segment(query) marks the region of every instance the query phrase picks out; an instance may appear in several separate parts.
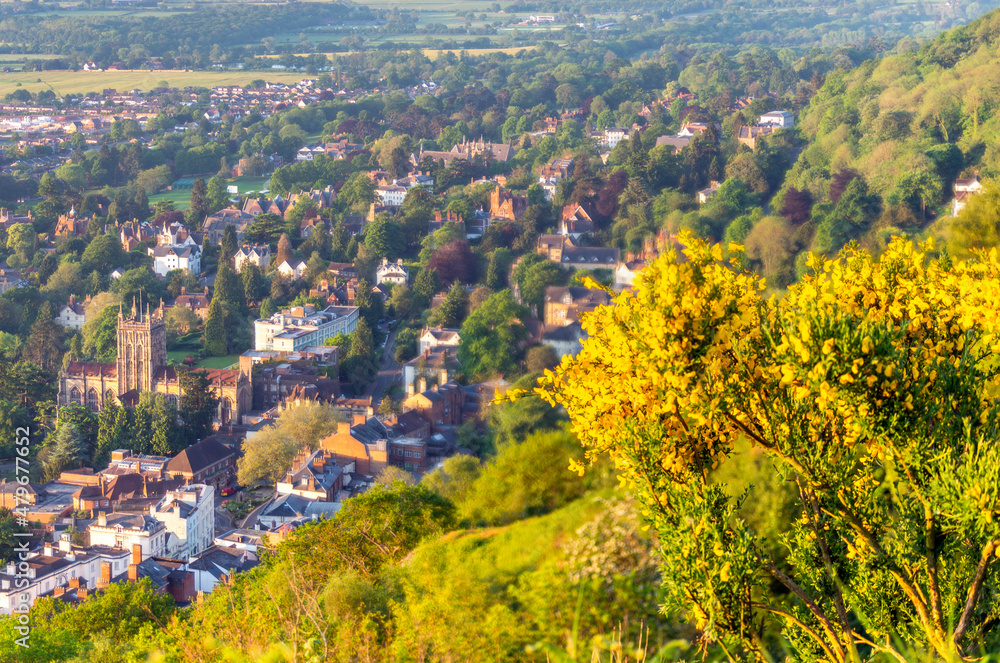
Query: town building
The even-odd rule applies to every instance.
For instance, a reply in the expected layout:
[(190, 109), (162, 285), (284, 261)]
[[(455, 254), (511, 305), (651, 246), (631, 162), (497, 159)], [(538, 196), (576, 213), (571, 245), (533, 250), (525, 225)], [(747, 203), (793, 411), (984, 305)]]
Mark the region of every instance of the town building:
[(332, 451), (320, 448), (315, 450), (305, 449), (297, 454), (283, 480), (276, 484), (277, 495), (294, 494), (310, 500), (330, 502), (334, 502), (343, 486), (344, 472), (342, 467), (338, 464)]
[(418, 338), (418, 355), (424, 355), (427, 350), (443, 346), (454, 348), (456, 352), (460, 342), (460, 334), (458, 329), (451, 329), (438, 326), (434, 327), (424, 328)]
[(759, 117), (758, 126), (770, 126), (778, 128), (789, 129), (794, 126), (794, 114), (790, 112), (777, 110), (765, 113)]
[(610, 295), (604, 290), (592, 288), (570, 286), (566, 287), (550, 287), (546, 289), (544, 305), (544, 324), (549, 325), (565, 325), (579, 321), (582, 315), (594, 311), (597, 307), (609, 304), (611, 300)]
[(253, 215), (247, 213), (240, 209), (232, 208), (227, 208), (208, 216), (203, 224), (202, 229), (206, 238), (213, 244), (220, 244), (226, 227), (231, 226), (235, 228), (238, 242), (242, 242), (246, 228), (253, 219)]
[(584, 235), (592, 234), (596, 228), (592, 213), (583, 205), (578, 203), (574, 203), (563, 207), (559, 224), (557, 234), (570, 237), (574, 242), (578, 242)]
[(529, 205), (527, 196), (523, 196), (513, 195), (509, 193), (498, 184), (491, 193), (490, 200), (490, 217), (494, 219), (502, 219), (514, 221), (518, 221), (523, 216)]
[(168, 492), (155, 506), (150, 507), (150, 516), (163, 523), (167, 532), (165, 550), (166, 556), (178, 559), (186, 560), (210, 547), (214, 541), (215, 521), (215, 488), (205, 484), (190, 484)]
[(217, 489), (227, 486), (235, 476), (237, 455), (236, 451), (220, 442), (212, 436), (184, 449), (166, 464), (166, 473), (170, 478), (183, 481), (183, 485), (204, 484)]
[(130, 550), (134, 544), (140, 547), (143, 559), (153, 556), (163, 556), (166, 549), (167, 531), (165, 525), (157, 519), (145, 514), (119, 513), (108, 513), (101, 511), (98, 515), (96, 522), (91, 522), (87, 527), (89, 545)]
[[(72, 329), (82, 329), (86, 321), (85, 312), (85, 308), (83, 304), (77, 303), (75, 295), (71, 294), (68, 303), (61, 308), (57, 318), (57, 322), (64, 327)], [(87, 299), (89, 302), (89, 295)]]
[(405, 285), (408, 279), (408, 273), (407, 268), (403, 266), (402, 259), (399, 259), (395, 262), (389, 262), (387, 258), (383, 257), (382, 262), (376, 270), (376, 284), (379, 285), (386, 283), (392, 285), (400, 284)]
[(300, 350), (309, 346), (323, 345), (325, 340), (339, 334), (351, 334), (357, 326), (359, 315), (359, 307), (347, 306), (330, 306), (320, 312), (308, 305), (294, 307), (276, 313), (269, 318), (255, 321), (255, 350), (262, 351), (274, 350), (288, 352)]
[(620, 251), (616, 248), (600, 247), (582, 247), (575, 245), (570, 237), (563, 235), (540, 235), (536, 245), (536, 252), (543, 257), (568, 269), (595, 269), (602, 268), (612, 270), (617, 266)]
[(83, 237), (87, 232), (91, 217), (82, 217), (75, 211), (75, 206), (71, 206), (71, 210), (67, 213), (59, 216), (56, 227), (53, 233), (55, 237), (64, 238)]
[(407, 193), (407, 189), (396, 184), (378, 186), (375, 190), (375, 194), (380, 204), (386, 207), (397, 208), (402, 206)]
[(956, 179), (954, 186), (954, 197), (952, 205), (952, 215), (957, 216), (964, 208), (971, 197), (982, 192), (983, 188), (977, 172), (972, 178), (964, 178)]
[(306, 261), (302, 260), (285, 260), (277, 267), (277, 271), (284, 276), (293, 280), (301, 280), (308, 266)]
[(354, 463), (358, 474), (373, 475), (381, 471), (388, 463), (388, 441), (383, 433), (368, 426), (366, 416), (362, 414), (353, 417), (351, 422), (339, 422), (336, 432), (320, 440), (320, 447), (330, 452), (339, 465), (346, 466), (350, 463)]
[(196, 274), (201, 273), (201, 248), (195, 244), (187, 245), (156, 246), (147, 249), (147, 254), (153, 258), (153, 270), (158, 276), (165, 277), (171, 271), (179, 269)]

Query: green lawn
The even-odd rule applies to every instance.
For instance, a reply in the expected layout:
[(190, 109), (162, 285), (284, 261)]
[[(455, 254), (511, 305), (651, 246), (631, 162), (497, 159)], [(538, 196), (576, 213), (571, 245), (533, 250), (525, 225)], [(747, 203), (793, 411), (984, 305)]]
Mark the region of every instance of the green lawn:
[(239, 187), (239, 193), (243, 194), (252, 191), (260, 191), (269, 188), (270, 177), (239, 177), (228, 181), (228, 185), (235, 185)]
[[(199, 362), (194, 366), (197, 368), (219, 368), (224, 369), (237, 365), (239, 361), (239, 355), (230, 355), (219, 357), (209, 357)], [(181, 364), (188, 355), (196, 355), (196, 351), (187, 349), (181, 350), (173, 350), (167, 352), (168, 363)]]
[(161, 200), (168, 200), (174, 202), (175, 209), (182, 211), (190, 205), (190, 201), (192, 194), (192, 188), (177, 190), (167, 191), (149, 196), (150, 205), (154, 205)]

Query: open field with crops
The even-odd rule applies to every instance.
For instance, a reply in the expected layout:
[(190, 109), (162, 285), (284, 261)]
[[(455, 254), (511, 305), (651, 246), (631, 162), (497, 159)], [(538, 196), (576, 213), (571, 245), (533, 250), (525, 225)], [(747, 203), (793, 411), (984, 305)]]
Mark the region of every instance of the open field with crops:
[(295, 83), (302, 79), (303, 75), (297, 72), (225, 71), (194, 71), (174, 70), (154, 71), (133, 70), (129, 71), (78, 72), (64, 71), (23, 72), (0, 73), (0, 97), (19, 89), (26, 89), (33, 93), (50, 89), (61, 95), (68, 94), (84, 94), (110, 88), (122, 91), (136, 88), (146, 90), (158, 87), (164, 80), (169, 86), (181, 88), (186, 86), (207, 87), (218, 85), (245, 85), (256, 79), (264, 79), (272, 82)]

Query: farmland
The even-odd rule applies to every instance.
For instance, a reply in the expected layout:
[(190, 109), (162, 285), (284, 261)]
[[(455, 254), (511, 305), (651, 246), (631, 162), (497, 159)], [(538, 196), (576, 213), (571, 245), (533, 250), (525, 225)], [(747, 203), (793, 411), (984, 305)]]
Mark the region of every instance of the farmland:
[(174, 70), (149, 71), (141, 70), (88, 72), (82, 71), (77, 72), (61, 70), (56, 71), (0, 73), (0, 97), (19, 89), (25, 89), (33, 93), (51, 89), (60, 95), (73, 94), (80, 95), (109, 88), (121, 90), (138, 89), (148, 90), (160, 86), (164, 80), (172, 87), (211, 87), (217, 85), (245, 85), (253, 80), (262, 78), (275, 82), (293, 83), (302, 79), (302, 73), (287, 73), (251, 71), (196, 71)]

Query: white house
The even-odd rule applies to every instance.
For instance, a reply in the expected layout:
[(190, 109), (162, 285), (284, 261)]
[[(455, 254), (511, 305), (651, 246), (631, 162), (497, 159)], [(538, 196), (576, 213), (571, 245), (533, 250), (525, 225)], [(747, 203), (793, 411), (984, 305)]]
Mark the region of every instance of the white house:
[(952, 208), (952, 214), (956, 216), (962, 211), (972, 196), (982, 192), (983, 188), (979, 179), (978, 174), (971, 178), (957, 179), (954, 184), (954, 196)]
[(771, 111), (760, 116), (758, 126), (770, 126), (791, 129), (794, 125), (794, 114), (786, 111)]
[(628, 137), (628, 131), (623, 128), (614, 127), (605, 129), (605, 141), (608, 147), (612, 149), (620, 142)]
[(423, 329), (418, 339), (418, 355), (423, 355), (425, 351), (439, 346), (450, 347), (457, 349), (460, 343), (460, 334), (458, 329), (450, 329), (439, 327), (427, 328)]
[(402, 259), (398, 259), (395, 263), (390, 263), (387, 258), (383, 257), (381, 265), (377, 268), (376, 275), (376, 285), (380, 285), (386, 283), (393, 285), (399, 284), (404, 285), (407, 283), (408, 277), (407, 269), (402, 265)]
[(172, 270), (181, 269), (196, 274), (201, 273), (200, 254), (200, 248), (196, 245), (188, 246), (158, 246), (147, 249), (149, 255), (153, 257), (153, 269), (156, 274), (164, 277)]
[(215, 488), (205, 484), (191, 484), (169, 492), (154, 506), (150, 506), (150, 515), (164, 524), (168, 533), (166, 543), (167, 556), (179, 559), (186, 559), (198, 554), (212, 545), (214, 537), (215, 510)]
[(138, 544), (141, 548), (143, 559), (153, 556), (163, 556), (166, 551), (167, 530), (164, 524), (151, 516), (143, 514), (115, 513), (107, 514), (100, 512), (96, 523), (91, 523), (87, 528), (91, 546), (103, 546), (131, 550), (134, 544)]
[(241, 272), (242, 266), (248, 262), (257, 265), (262, 271), (266, 271), (270, 263), (271, 255), (269, 245), (265, 244), (263, 245), (244, 245), (237, 252), (234, 257), (234, 268), (237, 273)]
[(85, 317), (84, 306), (76, 302), (75, 295), (70, 294), (68, 303), (61, 308), (57, 318), (57, 322), (64, 327), (74, 329), (81, 329), (86, 321)]
[(277, 271), (285, 276), (295, 280), (301, 279), (307, 267), (307, 263), (301, 260), (290, 262), (286, 259), (278, 266)]
[(379, 200), (381, 205), (391, 207), (401, 207), (407, 193), (407, 189), (397, 184), (393, 184), (386, 186), (380, 186), (375, 189), (375, 193)]

